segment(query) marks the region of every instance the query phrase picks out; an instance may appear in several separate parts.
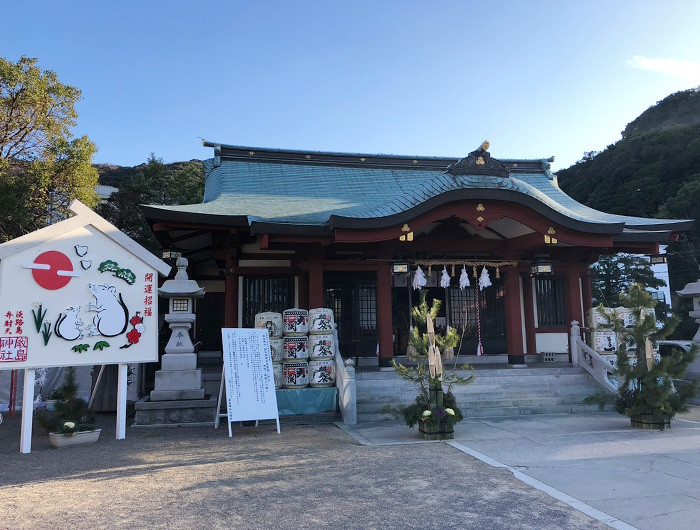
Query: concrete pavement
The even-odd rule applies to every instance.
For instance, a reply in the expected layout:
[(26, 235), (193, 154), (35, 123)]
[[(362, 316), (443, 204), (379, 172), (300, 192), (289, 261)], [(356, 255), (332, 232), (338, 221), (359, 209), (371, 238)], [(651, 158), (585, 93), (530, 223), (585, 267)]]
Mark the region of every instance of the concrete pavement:
[[(490, 465), (508, 470), (518, 479), (615, 528), (638, 528), (644, 530), (688, 530), (700, 528), (700, 421), (700, 413), (697, 409), (687, 415), (679, 415), (666, 431), (651, 431), (632, 428), (628, 419), (615, 413), (543, 415), (466, 420), (456, 426), (454, 439), (449, 445)], [(362, 444), (377, 445), (416, 443), (416, 434), (398, 422), (377, 422), (343, 428)]]
[(458, 425), (454, 442), (427, 442), (417, 439), (417, 432), (397, 422), (366, 423), (353, 426), (283, 424), (279, 436), (273, 423), (262, 423), (259, 428), (234, 425), (234, 437), (229, 440), (226, 428), (128, 428), (126, 440), (115, 440), (114, 417), (100, 416), (102, 436), (96, 445), (58, 450), (49, 447), (47, 436), (35, 429), (32, 454), (19, 454), (19, 418), (0, 424), (0, 530), (125, 528), (212, 529), (386, 529), (591, 530), (640, 528), (684, 530), (700, 528), (700, 423), (679, 417), (666, 432), (633, 430), (627, 419), (612, 413), (469, 419)]

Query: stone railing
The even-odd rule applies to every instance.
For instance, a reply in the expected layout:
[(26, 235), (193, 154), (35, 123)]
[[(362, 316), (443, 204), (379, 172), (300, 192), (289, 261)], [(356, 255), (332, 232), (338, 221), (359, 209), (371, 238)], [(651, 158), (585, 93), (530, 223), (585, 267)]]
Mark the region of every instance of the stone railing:
[(345, 424), (354, 426), (357, 422), (356, 387), (356, 377), (354, 364), (354, 360), (350, 358), (344, 362), (339, 350), (339, 345), (337, 329), (334, 329), (335, 355), (336, 377), (336, 385), (338, 389), (339, 399), (339, 408)]
[(578, 320), (571, 323), (571, 334), (572, 364), (575, 366), (580, 366), (590, 373), (597, 382), (607, 391), (613, 394), (618, 393), (618, 383), (616, 379), (611, 379), (609, 376), (614, 374), (616, 370), (614, 366), (597, 352), (583, 341)]

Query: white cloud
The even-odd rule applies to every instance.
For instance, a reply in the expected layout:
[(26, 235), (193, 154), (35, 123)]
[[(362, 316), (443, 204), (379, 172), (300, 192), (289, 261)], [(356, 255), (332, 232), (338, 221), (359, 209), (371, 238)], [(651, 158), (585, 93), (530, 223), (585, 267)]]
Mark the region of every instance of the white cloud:
[(688, 61), (681, 61), (673, 59), (655, 58), (649, 58), (642, 56), (634, 56), (629, 59), (625, 63), (628, 68), (644, 70), (663, 73), (692, 82), (694, 84), (700, 84), (700, 64)]

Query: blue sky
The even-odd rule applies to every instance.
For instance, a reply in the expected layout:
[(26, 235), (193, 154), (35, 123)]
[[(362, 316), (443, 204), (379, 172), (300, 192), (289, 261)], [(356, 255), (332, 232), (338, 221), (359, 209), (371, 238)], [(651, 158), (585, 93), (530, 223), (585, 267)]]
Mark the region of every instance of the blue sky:
[(53, 1), (5, 2), (0, 16), (0, 56), (15, 62), (21, 55), (37, 57), (42, 68), (56, 71), (61, 81), (82, 89), (77, 135), (87, 134), (100, 148), (95, 161), (129, 166), (144, 162), (152, 151), (167, 162), (212, 157), (212, 149), (202, 147), (201, 138), (226, 144), (307, 150), (463, 157), (487, 138), (496, 158), (540, 158), (556, 155), (555, 170), (570, 166), (587, 150), (601, 150), (618, 139), (625, 125), (654, 103), (674, 92), (700, 85), (700, 2), (688, 0), (648, 1), (430, 1), (393, 0), (313, 1), (179, 1), (59, 2)]

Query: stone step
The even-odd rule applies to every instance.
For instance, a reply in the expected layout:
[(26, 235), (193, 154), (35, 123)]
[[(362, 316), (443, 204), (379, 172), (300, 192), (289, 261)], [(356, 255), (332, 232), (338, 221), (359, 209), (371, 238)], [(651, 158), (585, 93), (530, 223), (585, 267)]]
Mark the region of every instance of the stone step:
[[(542, 366), (521, 368), (488, 366), (474, 371), (474, 381), (466, 386), (456, 386), (452, 388), (460, 408), (467, 417), (507, 416), (529, 414), (544, 414), (598, 411), (597, 407), (589, 407), (582, 402), (587, 397), (604, 391), (583, 369), (560, 362), (561, 366)], [(402, 379), (392, 370), (361, 371), (357, 376), (357, 401), (358, 421), (370, 421), (394, 418), (383, 411), (385, 406), (396, 407), (412, 403), (419, 392), (417, 385)]]
[(206, 365), (215, 364), (221, 365), (223, 358), (221, 351), (201, 351), (197, 353), (198, 365)]
[[(517, 407), (519, 406), (507, 407), (471, 408), (460, 407), (465, 418), (484, 418), (516, 416), (538, 414), (564, 414), (594, 412), (599, 410), (597, 406), (590, 407), (586, 405), (575, 403), (570, 404), (542, 404), (535, 406)], [(397, 419), (394, 415), (385, 413), (380, 411), (372, 412), (358, 412), (357, 417), (358, 422), (384, 421)], [(613, 410), (611, 406), (607, 406), (603, 411), (608, 411)]]

